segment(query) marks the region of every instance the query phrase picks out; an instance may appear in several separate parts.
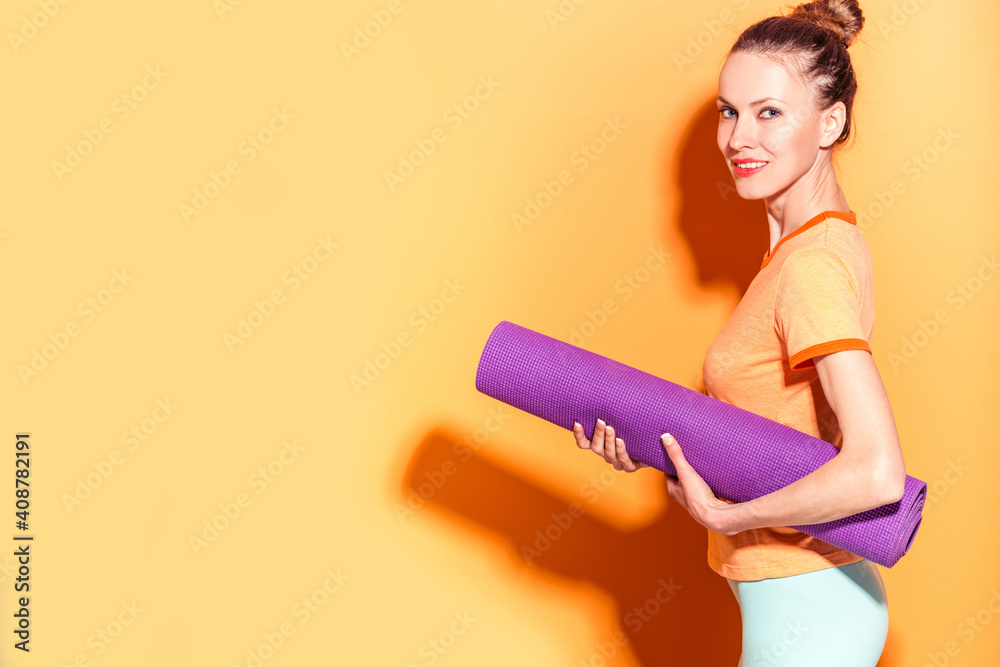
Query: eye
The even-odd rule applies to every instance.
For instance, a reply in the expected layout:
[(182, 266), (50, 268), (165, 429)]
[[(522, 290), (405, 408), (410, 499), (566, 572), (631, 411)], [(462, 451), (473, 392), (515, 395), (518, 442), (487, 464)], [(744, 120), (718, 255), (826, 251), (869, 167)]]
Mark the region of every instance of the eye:
[[(761, 113), (764, 118), (774, 118), (781, 115), (781, 111), (773, 107), (767, 107), (762, 110)], [(773, 111), (773, 114), (768, 113)], [(768, 114), (764, 116), (763, 114)]]
[[(735, 111), (731, 107), (725, 106), (718, 110), (722, 118), (735, 118)], [(734, 115), (731, 116), (726, 113), (732, 111)]]

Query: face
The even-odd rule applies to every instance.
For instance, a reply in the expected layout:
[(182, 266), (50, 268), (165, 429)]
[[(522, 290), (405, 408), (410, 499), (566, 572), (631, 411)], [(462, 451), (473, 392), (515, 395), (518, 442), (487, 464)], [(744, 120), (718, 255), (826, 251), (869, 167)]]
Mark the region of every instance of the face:
[(744, 199), (771, 199), (797, 187), (808, 187), (808, 182), (829, 166), (829, 151), (820, 148), (832, 144), (841, 132), (843, 115), (836, 107), (844, 107), (839, 103), (823, 114), (814, 108), (813, 93), (802, 80), (773, 59), (746, 53), (737, 53), (729, 56), (720, 73), (718, 107), (720, 112), (717, 137), (719, 148), (726, 160), (739, 194)]

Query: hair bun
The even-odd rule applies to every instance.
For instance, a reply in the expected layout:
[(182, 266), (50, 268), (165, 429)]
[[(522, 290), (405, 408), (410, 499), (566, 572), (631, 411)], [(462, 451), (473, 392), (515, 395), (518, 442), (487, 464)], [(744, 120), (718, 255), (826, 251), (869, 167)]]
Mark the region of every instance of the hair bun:
[(856, 0), (819, 0), (815, 2), (804, 3), (796, 7), (790, 15), (790, 18), (802, 19), (813, 23), (827, 30), (835, 36), (838, 41), (843, 41), (848, 46), (853, 44), (864, 23), (864, 18)]

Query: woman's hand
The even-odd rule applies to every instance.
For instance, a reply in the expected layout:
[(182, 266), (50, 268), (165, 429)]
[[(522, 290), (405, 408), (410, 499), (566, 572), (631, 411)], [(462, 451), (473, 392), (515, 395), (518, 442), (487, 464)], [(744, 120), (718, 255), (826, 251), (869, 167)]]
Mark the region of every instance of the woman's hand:
[[(685, 509), (700, 524), (710, 530), (728, 535), (735, 534), (739, 529), (730, 528), (736, 518), (731, 510), (737, 505), (717, 498), (704, 480), (686, 460), (678, 443), (667, 433), (660, 438), (677, 473), (677, 478), (666, 476), (668, 495)], [(579, 423), (574, 423), (573, 431), (578, 448), (589, 449), (601, 456), (617, 470), (632, 472), (649, 465), (631, 460), (626, 450), (623, 440), (615, 437), (614, 429), (598, 418), (592, 440), (588, 442)]]
[(623, 470), (627, 472), (633, 472), (648, 465), (644, 463), (632, 461), (625, 448), (625, 444), (621, 438), (616, 438), (612, 427), (606, 426), (602, 419), (597, 419), (592, 441), (588, 442), (585, 437), (583, 429), (579, 423), (574, 423), (573, 432), (576, 439), (577, 446), (582, 449), (590, 449), (601, 456), (617, 470)]
[(686, 460), (678, 443), (670, 434), (663, 434), (661, 440), (666, 450), (667, 455), (674, 466), (677, 474), (676, 479), (668, 475), (666, 481), (668, 495), (688, 511), (697, 522), (710, 530), (727, 535), (735, 534), (738, 530), (730, 528), (731, 522), (727, 520), (734, 517), (731, 511), (735, 504), (717, 498), (704, 480)]

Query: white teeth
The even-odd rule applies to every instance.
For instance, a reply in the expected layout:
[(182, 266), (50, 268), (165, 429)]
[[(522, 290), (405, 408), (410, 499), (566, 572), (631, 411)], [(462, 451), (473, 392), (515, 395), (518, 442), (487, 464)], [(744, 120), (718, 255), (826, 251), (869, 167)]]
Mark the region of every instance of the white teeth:
[(766, 164), (766, 162), (752, 162), (750, 163), (744, 163), (736, 165), (742, 169), (752, 169), (760, 167)]

